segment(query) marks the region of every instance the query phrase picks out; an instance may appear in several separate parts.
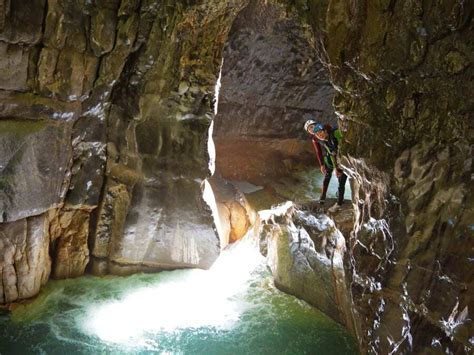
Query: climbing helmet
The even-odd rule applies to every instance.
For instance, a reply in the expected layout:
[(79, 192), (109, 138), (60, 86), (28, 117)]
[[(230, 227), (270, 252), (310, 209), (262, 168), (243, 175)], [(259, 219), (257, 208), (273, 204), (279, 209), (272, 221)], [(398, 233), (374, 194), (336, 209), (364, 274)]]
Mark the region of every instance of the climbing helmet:
[(315, 125), (316, 123), (316, 121), (312, 120), (307, 120), (304, 125), (304, 129), (307, 133), (308, 129), (308, 127), (311, 125)]

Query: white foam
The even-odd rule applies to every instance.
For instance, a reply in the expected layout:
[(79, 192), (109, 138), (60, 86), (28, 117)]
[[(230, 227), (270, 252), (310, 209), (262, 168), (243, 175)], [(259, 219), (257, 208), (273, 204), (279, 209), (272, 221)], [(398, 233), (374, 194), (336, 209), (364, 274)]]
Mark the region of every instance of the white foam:
[(222, 329), (230, 329), (238, 321), (240, 316), (248, 306), (240, 297), (249, 287), (249, 282), (252, 277), (252, 272), (265, 261), (251, 239), (245, 239), (225, 250), (210, 270), (187, 270), (177, 274), (174, 272), (172, 279), (165, 280), (153, 285), (137, 289), (130, 293), (120, 300), (106, 302), (102, 304), (91, 304), (87, 309), (86, 314), (81, 322), (81, 326), (85, 332), (98, 337), (104, 341), (123, 344), (129, 346), (137, 345), (146, 333), (171, 332), (178, 329), (190, 328), (211, 327)]

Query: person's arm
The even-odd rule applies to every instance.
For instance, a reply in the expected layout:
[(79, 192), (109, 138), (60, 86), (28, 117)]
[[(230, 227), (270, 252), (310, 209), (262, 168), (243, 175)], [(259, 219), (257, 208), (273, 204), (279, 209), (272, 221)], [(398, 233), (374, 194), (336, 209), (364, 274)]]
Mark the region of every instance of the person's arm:
[(320, 166), (322, 172), (324, 175), (326, 170), (324, 165), (323, 158), (322, 149), (317, 139), (313, 138), (312, 141), (313, 146), (315, 151), (316, 156)]

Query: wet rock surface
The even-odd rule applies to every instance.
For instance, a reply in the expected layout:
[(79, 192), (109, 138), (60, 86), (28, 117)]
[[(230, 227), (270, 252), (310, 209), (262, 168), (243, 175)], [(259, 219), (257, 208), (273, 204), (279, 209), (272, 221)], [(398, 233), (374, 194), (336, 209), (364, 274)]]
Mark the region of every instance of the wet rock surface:
[[(42, 214), (48, 215), (52, 226), (45, 232), (44, 239), (50, 240), (53, 263), (52, 276), (58, 279), (82, 275), (91, 256), (102, 272), (119, 273), (182, 267), (209, 267), (219, 254), (219, 242), (212, 227), (211, 215), (201, 198), (201, 181), (209, 175), (206, 136), (213, 114), (214, 86), (218, 76), (222, 48), (232, 21), (245, 2), (181, 1), (71, 1), (20, 0), (0, 2), (0, 222), (24, 221)], [(21, 231), (9, 227), (11, 238)], [(9, 302), (17, 298), (10, 295), (1, 302)], [(44, 259), (39, 269), (50, 267)], [(0, 254), (8, 253), (7, 246), (2, 246)], [(37, 293), (40, 283), (36, 283), (34, 289)]]
[[(308, 207), (303, 210), (296, 208), (292, 203), (288, 202), (272, 209), (260, 211), (259, 215), (262, 224), (259, 228), (260, 248), (262, 253), (267, 256), (267, 262), (272, 272), (276, 286), (282, 290), (306, 301), (315, 306), (346, 327), (355, 335), (354, 314), (346, 271), (347, 263), (345, 238), (332, 218), (321, 212), (312, 212)], [(339, 211), (338, 215), (343, 213), (350, 214), (352, 208), (348, 206), (344, 211)]]
[(33, 215), (37, 215), (57, 206), (62, 202), (67, 186), (67, 173), (71, 156), (70, 134), (71, 129), (69, 124), (59, 124), (50, 120), (33, 121), (27, 120), (0, 119), (0, 222), (6, 222), (13, 221)]
[[(201, 182), (209, 174), (206, 136), (214, 111), (213, 97), (220, 65), (220, 54), (233, 17), (243, 4), (238, 2), (229, 8), (225, 3), (202, 2), (193, 6), (181, 5), (176, 8), (168, 6), (154, 6), (144, 7), (157, 17), (138, 54), (130, 60), (113, 95), (108, 121), (109, 125), (107, 147), (108, 159), (106, 169), (107, 191), (118, 184), (122, 186), (122, 196), (128, 195), (129, 205), (125, 211), (110, 209), (113, 218), (106, 217), (110, 212), (100, 213), (97, 238), (110, 240), (106, 258), (115, 265), (131, 265), (135, 268), (148, 269), (183, 267), (209, 267), (219, 254), (219, 241), (212, 227), (212, 217), (201, 196)], [(103, 258), (104, 252), (97, 256), (93, 250), (92, 255)]]

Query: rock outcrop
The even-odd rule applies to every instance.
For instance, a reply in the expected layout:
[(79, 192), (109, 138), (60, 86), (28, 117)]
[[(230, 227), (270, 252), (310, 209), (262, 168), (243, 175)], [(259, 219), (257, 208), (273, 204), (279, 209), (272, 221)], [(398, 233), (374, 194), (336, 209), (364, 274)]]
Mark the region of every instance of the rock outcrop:
[(54, 207), (58, 207), (63, 200), (67, 189), (67, 173), (72, 153), (70, 141), (71, 129), (70, 124), (62, 124), (49, 120), (30, 120), (0, 119), (0, 200), (1, 222), (12, 222), (33, 215), (38, 215)]
[(298, 210), (292, 203), (288, 202), (271, 210), (264, 210), (259, 213), (261, 224), (259, 230), (260, 247), (263, 254), (267, 256), (267, 262), (272, 272), (276, 286), (280, 289), (312, 304), (335, 320), (344, 325), (355, 335), (354, 313), (345, 271), (344, 262), (346, 250), (345, 238), (330, 217), (325, 214), (312, 215), (309, 211)]
[(78, 209), (68, 209), (64, 208), (59, 210), (50, 210), (50, 222), (49, 231), (51, 246), (51, 252), (53, 259), (52, 277), (60, 279), (82, 276), (89, 261), (89, 249), (88, 244), (90, 211)]
[(207, 132), (214, 113), (215, 84), (219, 73), (223, 45), (233, 19), (244, 2), (234, 2), (233, 6), (222, 2), (203, 1), (192, 5), (149, 5), (142, 8), (142, 14), (150, 21), (142, 47), (126, 66), (112, 98), (108, 119), (106, 182), (103, 188), (103, 199), (97, 211), (96, 233), (92, 238), (94, 246), (92, 253), (94, 262), (101, 264), (101, 269), (113, 267), (115, 274), (123, 265), (125, 274), (131, 265), (134, 271), (141, 269), (165, 269), (181, 267), (210, 267), (219, 254), (219, 242), (212, 227), (212, 217), (201, 198), (201, 182), (208, 174)]
[(36, 295), (40, 289), (47, 281), (49, 277), (51, 269), (51, 260), (49, 254), (49, 237), (48, 228), (49, 222), (46, 214), (25, 218), (18, 221), (0, 224), (0, 249), (2, 252), (0, 255), (0, 277), (2, 282), (0, 282), (0, 303), (7, 303), (22, 299), (29, 298)]

